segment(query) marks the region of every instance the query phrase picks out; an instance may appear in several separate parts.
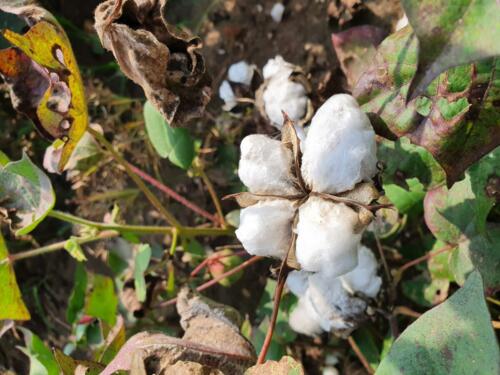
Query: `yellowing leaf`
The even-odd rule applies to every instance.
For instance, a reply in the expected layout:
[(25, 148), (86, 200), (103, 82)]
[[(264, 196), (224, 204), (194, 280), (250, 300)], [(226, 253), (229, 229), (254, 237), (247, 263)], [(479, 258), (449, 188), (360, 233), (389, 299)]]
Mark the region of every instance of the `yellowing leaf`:
[(87, 107), (83, 84), (75, 57), (68, 38), (62, 28), (49, 13), (34, 5), (21, 7), (1, 7), (2, 10), (24, 16), (31, 21), (38, 21), (23, 35), (5, 29), (1, 34), (16, 47), (0, 50), (0, 72), (10, 87), (13, 104), (16, 109), (25, 114), (34, 122), (41, 134), (51, 140), (59, 139), (65, 142), (58, 168), (62, 171), (79, 141), (85, 132), (88, 125)]
[(8, 251), (2, 234), (0, 232), (0, 312), (0, 320), (10, 319), (15, 320), (27, 320), (31, 319), (30, 314), (23, 301), (16, 279), (12, 265), (8, 259)]

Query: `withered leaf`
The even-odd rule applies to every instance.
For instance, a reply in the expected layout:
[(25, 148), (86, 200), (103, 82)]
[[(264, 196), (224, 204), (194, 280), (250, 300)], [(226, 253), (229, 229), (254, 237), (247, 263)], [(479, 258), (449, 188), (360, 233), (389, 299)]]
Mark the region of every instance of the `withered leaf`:
[(203, 372), (217, 374), (217, 370), (224, 374), (242, 374), (249, 367), (255, 363), (256, 357), (253, 347), (239, 332), (239, 315), (236, 310), (216, 303), (198, 296), (190, 296), (188, 290), (184, 289), (178, 294), (177, 306), (181, 319), (181, 324), (185, 331), (183, 338), (174, 338), (161, 333), (142, 332), (131, 337), (120, 350), (116, 356), (100, 375), (110, 375), (119, 370), (129, 371), (133, 369), (138, 373), (145, 371), (149, 373), (172, 373), (173, 368), (184, 368), (189, 363), (197, 363), (210, 372)]
[(58, 167), (61, 172), (79, 141), (85, 132), (88, 125), (87, 107), (82, 79), (68, 38), (62, 28), (50, 13), (35, 5), (22, 5), (26, 2), (14, 2), (0, 1), (0, 9), (6, 12), (13, 13), (23, 18), (31, 28), (23, 35), (18, 34), (9, 30), (2, 31), (2, 35), (16, 47), (0, 50), (0, 73), (10, 87), (12, 100), (14, 108), (28, 116), (35, 124), (42, 135), (51, 140), (62, 139), (64, 145)]
[(278, 361), (266, 361), (265, 363), (251, 367), (245, 373), (245, 375), (260, 375), (264, 374), (269, 375), (304, 375), (305, 373), (302, 365), (291, 357), (287, 356), (283, 356), (278, 363)]
[(165, 20), (165, 8), (167, 0), (124, 0), (119, 2), (108, 0), (98, 6), (95, 12), (95, 28), (104, 47), (112, 52), (125, 75), (143, 88), (145, 95), (171, 126), (183, 126), (191, 119), (201, 116), (211, 96), (211, 81), (206, 71), (204, 60), (200, 52), (201, 40), (175, 28)]

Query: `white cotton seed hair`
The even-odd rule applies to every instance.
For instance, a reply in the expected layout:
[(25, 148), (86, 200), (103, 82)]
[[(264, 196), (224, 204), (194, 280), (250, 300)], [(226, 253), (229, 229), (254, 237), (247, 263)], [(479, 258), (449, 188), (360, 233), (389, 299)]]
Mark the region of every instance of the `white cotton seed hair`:
[(224, 110), (230, 111), (233, 108), (237, 105), (236, 98), (233, 90), (230, 84), (227, 80), (224, 80), (219, 88), (219, 96), (225, 103)]
[(250, 192), (258, 194), (294, 195), (298, 192), (294, 184), (294, 178), (291, 171), (293, 158), (291, 150), (283, 146), (280, 141), (271, 139), (264, 135), (254, 134), (246, 137), (242, 140), (240, 147), (241, 151), (241, 155), (239, 163), (238, 174), (240, 179)]
[(282, 199), (260, 201), (256, 204), (241, 210), (240, 217), (240, 226), (235, 232), (237, 237), (247, 252), (253, 255), (274, 257), (282, 259), (286, 254), (289, 248), (292, 228), (292, 222), (295, 211), (295, 207), (290, 201)]
[(351, 95), (339, 94), (331, 97), (320, 107), (314, 116), (308, 131), (302, 161), (302, 174), (305, 181), (313, 191), (333, 194), (350, 190), (359, 182), (370, 179), (377, 173), (376, 162), (377, 164), (375, 134), (367, 116), (359, 107), (356, 101)]
[(341, 203), (335, 203), (316, 197), (311, 197), (300, 207), (298, 222), (296, 229), (297, 236), (296, 249), (296, 257), (303, 270), (311, 272), (320, 272), (332, 277), (340, 276), (352, 270), (357, 266), (358, 260), (357, 251), (361, 236), (360, 232), (355, 235), (354, 230), (358, 220), (358, 214), (352, 209)]
[(283, 17), (284, 12), (285, 10), (285, 6), (281, 3), (277, 2), (279, 3), (275, 3), (272, 8), (270, 14), (272, 18), (276, 23), (280, 23)]
[(308, 280), (310, 273), (302, 270), (298, 271), (294, 271), (290, 272), (287, 278), (286, 283), (290, 291), (294, 294), (299, 297), (303, 296), (305, 294), (308, 287)]
[(252, 80), (254, 72), (254, 66), (250, 66), (246, 61), (241, 61), (231, 65), (228, 70), (228, 80), (232, 82), (239, 83), (249, 86)]
[(299, 121), (306, 116), (308, 99), (305, 87), (301, 84), (296, 82), (292, 82), (289, 78), (294, 69), (293, 65), (283, 60), (280, 55), (275, 58), (268, 61), (263, 70), (264, 78), (268, 80), (267, 85), (263, 93), (264, 109), (272, 125), (279, 129), (282, 128), (284, 120), (282, 110), (286, 113), (292, 121)]
[(369, 297), (375, 298), (379, 291), (383, 280), (377, 275), (378, 263), (372, 251), (364, 246), (360, 246), (358, 253), (358, 266), (350, 272), (340, 277), (342, 284), (346, 290), (352, 294), (356, 293), (361, 293)]
[(322, 333), (322, 329), (320, 325), (320, 317), (316, 313), (310, 304), (309, 300), (305, 298), (299, 298), (298, 302), (296, 306), (291, 313), (289, 319), (289, 325), (295, 332), (309, 336), (316, 336)]

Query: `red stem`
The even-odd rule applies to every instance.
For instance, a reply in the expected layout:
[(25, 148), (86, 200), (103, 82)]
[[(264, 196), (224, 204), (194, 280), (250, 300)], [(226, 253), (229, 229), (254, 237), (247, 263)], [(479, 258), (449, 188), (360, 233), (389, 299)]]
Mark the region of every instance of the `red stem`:
[(221, 220), (215, 215), (213, 215), (203, 209), (180, 195), (172, 189), (157, 180), (140, 169), (129, 163), (128, 164), (131, 170), (144, 180), (152, 185), (169, 196), (194, 212), (218, 225), (221, 225)]
[(451, 250), (455, 248), (453, 245), (447, 244), (442, 248), (436, 251), (427, 253), (427, 254), (423, 256), (413, 260), (407, 263), (400, 267), (397, 271), (400, 275), (401, 274), (406, 270), (422, 262), (430, 259), (440, 254)]
[(218, 260), (232, 256), (241, 256), (247, 254), (247, 252), (245, 251), (239, 251), (234, 253), (228, 254), (218, 254), (218, 255), (205, 258), (190, 274), (190, 278), (191, 278), (195, 276), (210, 263), (218, 261)]
[[(197, 287), (196, 290), (198, 292), (205, 290), (218, 283), (219, 281), (236, 273), (263, 259), (265, 258), (261, 256), (254, 256), (236, 267), (203, 284)], [(176, 304), (178, 298), (174, 298), (169, 300), (162, 302), (156, 305), (155, 308), (160, 308)]]

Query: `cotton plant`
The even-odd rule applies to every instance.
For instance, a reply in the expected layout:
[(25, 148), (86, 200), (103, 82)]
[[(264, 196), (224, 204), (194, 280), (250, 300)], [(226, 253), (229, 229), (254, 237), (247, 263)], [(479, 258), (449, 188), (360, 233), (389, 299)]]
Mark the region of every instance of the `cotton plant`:
[[(383, 206), (372, 204), (380, 196), (371, 179), (377, 174), (377, 165), (375, 135), (370, 122), (353, 97), (345, 94), (331, 96), (318, 110), (312, 119), (306, 135), (299, 136), (291, 119), (283, 112), (284, 118), (281, 141), (262, 135), (250, 135), (243, 139), (238, 174), (248, 191), (234, 196), (242, 207), (239, 227), (235, 234), (249, 254), (281, 259), (286, 267), (301, 271), (304, 281), (303, 293), (294, 292), (300, 296), (297, 316), (312, 316), (311, 320), (303, 323), (309, 326), (303, 330), (311, 334), (327, 331), (339, 331), (351, 329), (358, 316), (363, 315), (366, 305), (365, 301), (351, 297), (361, 288), (370, 290), (370, 298), (378, 292), (376, 272), (366, 262), (366, 252), (360, 243), (363, 232), (373, 217), (373, 211)], [(372, 272), (367, 280), (350, 276), (351, 272), (364, 272), (365, 268)], [(346, 309), (336, 311), (340, 300)]]
[(219, 97), (225, 102), (223, 109), (230, 112), (238, 103), (238, 98), (233, 88), (233, 84), (240, 84), (247, 87), (251, 86), (252, 81), (256, 67), (247, 63), (247, 62), (243, 60), (233, 64), (229, 67), (227, 79), (222, 82), (219, 88)]

